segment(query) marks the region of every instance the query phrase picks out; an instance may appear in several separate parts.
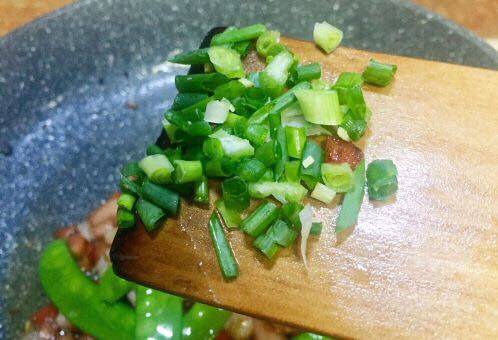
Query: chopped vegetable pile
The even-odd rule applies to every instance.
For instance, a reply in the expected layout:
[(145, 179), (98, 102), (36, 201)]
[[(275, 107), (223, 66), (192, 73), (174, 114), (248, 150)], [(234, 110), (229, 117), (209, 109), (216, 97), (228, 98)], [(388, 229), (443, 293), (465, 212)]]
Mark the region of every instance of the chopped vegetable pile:
[[(169, 59), (174, 63), (203, 66), (206, 72), (176, 76), (175, 82), (178, 93), (170, 109), (165, 112), (162, 124), (164, 131), (158, 142), (146, 148), (147, 156), (138, 162), (125, 165), (120, 183), (122, 194), (118, 202), (117, 222), (120, 228), (132, 228), (139, 219), (148, 232), (157, 229), (164, 219), (179, 213), (180, 196), (201, 205), (209, 205), (209, 178), (212, 185), (220, 185), (222, 194), (209, 221), (209, 230), (223, 276), (229, 281), (240, 275), (234, 255), (227, 240), (223, 225), (229, 228), (238, 228), (252, 238), (255, 249), (271, 260), (283, 248), (292, 246), (301, 234), (301, 252), (306, 266), (305, 250), (308, 236), (320, 234), (323, 221), (314, 221), (312, 206), (302, 204), (309, 197), (328, 205), (339, 195), (343, 196), (339, 216), (335, 224), (335, 231), (339, 232), (355, 224), (362, 202), (366, 182), (370, 199), (386, 200), (397, 191), (397, 172), (393, 161), (376, 160), (366, 167), (362, 151), (354, 145), (365, 133), (371, 114), (362, 92), (363, 82), (383, 87), (391, 83), (397, 67), (371, 60), (362, 74), (351, 72), (341, 73), (333, 85), (323, 80), (321, 66), (318, 62), (302, 64), (296, 54), (279, 41), (281, 33), (267, 30), (264, 25), (257, 24), (241, 28), (230, 27), (212, 38), (210, 47), (182, 53)], [(343, 35), (340, 30), (324, 22), (315, 24), (313, 36), (317, 45), (327, 53), (331, 53), (341, 42)], [(248, 54), (264, 62), (265, 67), (254, 72), (245, 72), (244, 59)]]

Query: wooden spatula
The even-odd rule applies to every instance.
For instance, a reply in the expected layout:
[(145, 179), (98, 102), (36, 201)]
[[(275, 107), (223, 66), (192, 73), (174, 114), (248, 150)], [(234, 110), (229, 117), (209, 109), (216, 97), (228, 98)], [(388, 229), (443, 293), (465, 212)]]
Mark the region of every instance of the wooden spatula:
[(140, 228), (119, 232), (114, 242), (111, 255), (114, 267), (119, 275), (148, 286), (246, 314), (269, 319), (325, 334), (359, 338), (437, 337), (474, 338), (498, 338), (498, 72), (448, 64), (341, 48), (327, 57), (311, 43), (286, 38), (282, 41), (305, 62), (321, 62), (326, 79), (331, 80), (343, 71), (361, 72), (370, 58), (398, 65), (395, 81), (386, 88), (365, 86), (365, 98), (373, 113), (370, 129), (360, 144), (365, 153), (367, 162), (380, 158), (392, 159), (398, 167), (399, 190), (396, 198), (386, 204), (377, 204), (365, 198), (356, 227), (339, 235), (333, 234), (338, 208), (316, 204), (315, 211), (325, 223), (322, 235), (308, 244), (309, 272), (305, 269), (297, 247), (281, 253), (272, 264), (251, 247), (251, 240), (238, 230), (229, 230), (227, 235), (240, 268), (240, 275), (234, 282), (225, 282), (222, 278), (208, 233), (207, 224), (216, 194), (212, 194), (210, 208), (183, 205), (178, 221), (170, 219), (163, 228), (151, 234)]

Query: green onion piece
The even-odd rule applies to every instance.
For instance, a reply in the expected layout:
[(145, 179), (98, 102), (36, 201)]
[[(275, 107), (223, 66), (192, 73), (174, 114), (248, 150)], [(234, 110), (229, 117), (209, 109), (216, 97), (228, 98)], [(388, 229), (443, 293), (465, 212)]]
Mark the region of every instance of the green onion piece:
[(148, 181), (145, 181), (141, 188), (142, 197), (148, 201), (154, 204), (163, 209), (170, 215), (176, 215), (178, 211), (180, 200), (178, 193), (171, 190), (155, 184)]
[(140, 194), (140, 188), (139, 184), (136, 183), (127, 177), (121, 177), (119, 184), (120, 190), (124, 193), (128, 193), (134, 196), (138, 197)]
[(123, 208), (118, 208), (117, 214), (116, 216), (117, 224), (119, 228), (131, 228), (135, 226), (135, 218), (133, 213)]
[[(181, 111), (173, 111), (169, 110), (165, 113), (165, 117), (169, 122), (173, 124), (184, 132), (191, 136), (205, 137), (212, 133), (212, 129), (209, 123), (203, 120), (203, 111), (207, 105), (210, 100), (208, 97), (209, 101), (206, 102), (202, 101), (193, 105), (196, 106), (195, 111), (191, 111), (190, 107)], [(175, 140), (182, 140), (178, 136), (178, 131), (174, 135)], [(204, 105), (204, 108), (197, 107), (201, 105)], [(186, 142), (187, 140), (183, 141)]]
[(216, 138), (221, 142), (224, 154), (228, 157), (236, 159), (253, 156), (254, 154), (254, 149), (251, 145), (248, 140), (226, 133), (224, 130), (220, 129), (208, 137), (212, 138)]
[(284, 170), (285, 180), (288, 182), (300, 182), (300, 168), (301, 166), (300, 161), (294, 160), (295, 161), (290, 161), (285, 164), (285, 172)]
[(249, 197), (248, 187), (245, 181), (238, 177), (232, 177), (222, 182), (222, 196), (224, 201), (227, 208), (236, 210), (241, 211), (249, 207), (250, 202)]
[(392, 160), (373, 160), (368, 166), (366, 174), (368, 186), (368, 190), (369, 198), (373, 200), (379, 200), (384, 201), (386, 200), (397, 191), (398, 187), (397, 174), (397, 169)]
[(196, 161), (198, 160), (202, 162), (208, 161), (203, 152), (202, 145), (191, 145), (187, 147), (186, 147), (182, 157), (180, 159), (176, 159), (173, 163), (174, 165), (176, 161), (181, 160)]
[(277, 220), (268, 230), (266, 234), (278, 244), (283, 247), (287, 247), (293, 244), (297, 237), (297, 232), (289, 227), (287, 223), (281, 220)]
[(272, 238), (272, 237), (266, 234), (261, 234), (254, 240), (253, 245), (256, 249), (260, 250), (267, 258), (271, 260), (279, 251), (281, 248)]
[(270, 168), (268, 168), (261, 178), (260, 177), (259, 182), (270, 182), (274, 181), (274, 173), (272, 169)]
[(241, 225), (241, 229), (246, 233), (253, 237), (257, 237), (262, 233), (278, 218), (279, 214), (279, 210), (276, 205), (268, 201), (266, 201), (261, 204), (242, 221)]
[(179, 129), (165, 118), (163, 118), (162, 123), (163, 128), (165, 131), (170, 142), (173, 143), (177, 142), (178, 141), (175, 137), (176, 134), (178, 130)]
[(348, 163), (333, 164), (329, 163), (324, 163), (326, 164), (322, 164), (321, 169), (322, 178), (326, 186), (335, 191), (341, 193), (350, 191), (354, 185), (354, 181), (353, 172), (351, 168)]
[(266, 62), (269, 63), (273, 60), (275, 56), (282, 52), (287, 52), (291, 53), (289, 49), (284, 45), (279, 43), (272, 45), (268, 50), (266, 58)]
[(262, 162), (266, 167), (270, 167), (274, 165), (277, 161), (277, 158), (275, 153), (276, 143), (275, 141), (270, 141), (265, 143), (257, 148), (255, 154), (255, 158)]
[(311, 85), (306, 82), (301, 82), (290, 89), (279, 97), (273, 100), (269, 103), (265, 105), (258, 110), (250, 117), (248, 121), (250, 124), (257, 123), (261, 123), (265, 121), (269, 114), (280, 114), (283, 110), (287, 108), (291, 105), (296, 102), (295, 92), (304, 89), (310, 89)]
[(122, 167), (121, 171), (120, 171), (122, 176), (127, 178), (134, 182), (141, 183), (146, 176), (145, 174), (138, 164), (138, 162), (129, 162)]
[(181, 184), (183, 183), (194, 182), (201, 180), (203, 175), (202, 163), (199, 161), (193, 161), (179, 160), (175, 162), (175, 173), (174, 171), (175, 178), (175, 182)]
[(213, 46), (208, 49), (209, 58), (214, 67), (216, 71), (230, 78), (240, 78), (244, 77), (244, 71), (241, 59), (239, 54), (232, 49), (220, 46)]
[(282, 126), (281, 115), (272, 113), (273, 114), (269, 114), (267, 118), (270, 132), (270, 136), (272, 139), (276, 139), (278, 134), (279, 128)]
[(331, 190), (328, 186), (321, 184), (323, 183), (317, 183), (314, 189), (311, 194), (311, 197), (320, 201), (326, 204), (330, 204), (334, 198), (336, 194), (336, 193), (332, 188)]
[(284, 173), (285, 169), (285, 165), (288, 161), (287, 144), (285, 129), (286, 128), (280, 127), (278, 130), (276, 138), (275, 153), (277, 160), (274, 170), (275, 174), (275, 179), (277, 182), (281, 178)]
[(299, 229), (301, 228), (301, 223), (300, 219), (299, 214), (304, 207), (302, 204), (298, 203), (285, 203), (287, 204), (283, 204), (281, 208), (282, 212), (282, 216), (288, 223), (294, 227), (294, 228)]
[(223, 98), (222, 100), (214, 100), (208, 103), (206, 107), (206, 110), (204, 115), (204, 119), (206, 122), (218, 124), (224, 123), (226, 120), (230, 111), (234, 109), (233, 106), (227, 99)]
[(287, 152), (290, 157), (296, 158), (300, 159), (302, 155), (306, 141), (306, 128), (286, 126), (285, 129), (286, 140), (287, 148)]
[(392, 64), (387, 64), (378, 62), (371, 58), (367, 67), (363, 73), (363, 78), (365, 81), (367, 83), (379, 86), (387, 86), (392, 80), (397, 70), (397, 66)]
[(321, 79), (313, 79), (311, 82), (311, 88), (314, 90), (329, 90), (331, 89), (331, 85), (325, 81)]
[(266, 125), (258, 124), (251, 124), (253, 125), (248, 125), (246, 129), (244, 134), (245, 138), (249, 140), (253, 145), (257, 146), (261, 145), (265, 143), (269, 136), (269, 130), (267, 126)]
[(205, 73), (203, 74), (181, 75), (175, 76), (175, 86), (179, 92), (190, 92), (199, 93), (212, 92), (219, 86), (230, 81), (230, 79), (224, 75), (219, 73)]
[(149, 144), (146, 148), (146, 155), (148, 156), (158, 154), (164, 154), (164, 150), (159, 147), (158, 145), (154, 144)]
[(165, 155), (161, 154), (158, 154), (144, 157), (139, 163), (140, 168), (144, 171), (149, 179), (153, 182), (160, 184), (168, 183), (171, 179), (171, 175), (174, 170), (173, 166)]
[(166, 217), (166, 213), (159, 207), (148, 201), (140, 197), (136, 204), (136, 210), (144, 226), (147, 231), (152, 231), (158, 227), (159, 227), (161, 220)]
[(362, 90), (360, 86), (354, 86), (349, 88), (339, 87), (336, 88), (340, 105), (346, 105), (351, 111), (352, 117), (355, 119), (366, 120), (366, 113), (367, 107), (363, 95)]
[(246, 118), (237, 114), (229, 113), (227, 119), (227, 120), (224, 125), (224, 128), (229, 127), (233, 130), (233, 134), (241, 138), (245, 138), (245, 132), (248, 126)]
[(343, 32), (337, 28), (324, 21), (325, 22), (319, 23), (315, 23), (313, 34), (313, 38), (316, 44), (321, 48), (328, 54), (337, 48), (341, 42), (343, 37)]
[(323, 226), (323, 223), (321, 222), (313, 222), (310, 231), (310, 235), (317, 236), (318, 236), (321, 234)]
[(223, 200), (218, 200), (216, 203), (216, 207), (222, 218), (227, 228), (237, 228), (240, 224), (242, 220), (242, 219), (239, 212), (235, 210), (227, 208), (226, 205)]
[(300, 90), (295, 92), (295, 96), (296, 96), (303, 112), (303, 114), (306, 120), (311, 123), (323, 125), (339, 125), (342, 121), (342, 113), (339, 106), (339, 99), (336, 91), (328, 90)]
[(206, 204), (209, 203), (209, 191), (208, 180), (206, 176), (203, 176), (202, 179), (196, 182), (195, 187), (194, 202), (202, 204)]
[(256, 42), (256, 49), (259, 55), (266, 57), (268, 54), (268, 52), (273, 45), (277, 44), (280, 38), (280, 33), (277, 31), (266, 31), (266, 32), (259, 36), (259, 37)]
[(228, 177), (232, 176), (235, 172), (238, 166), (238, 161), (227, 157), (223, 157), (222, 159), (212, 160), (206, 162), (205, 170), (207, 177)]
[(345, 194), (340, 212), (336, 222), (335, 232), (338, 233), (345, 229), (349, 228), (356, 223), (359, 212), (362, 202), (364, 194), (365, 178), (365, 162), (363, 159), (357, 166), (354, 171), (354, 186), (353, 190)]
[(275, 56), (271, 62), (266, 66), (265, 70), (260, 73), (259, 78), (259, 83), (261, 88), (270, 96), (274, 98), (282, 94), (283, 90), (289, 74), (289, 70), (293, 63), (293, 57), (291, 53), (287, 51), (283, 51)]
[(231, 101), (243, 95), (248, 91), (246, 87), (238, 80), (232, 80), (229, 82), (221, 85), (217, 87), (214, 91), (214, 97), (217, 99), (221, 99), (225, 98)]
[(239, 274), (238, 270), (238, 266), (226, 237), (221, 223), (216, 213), (217, 212), (213, 212), (209, 221), (208, 227), (210, 235), (220, 268), (224, 278), (227, 280), (232, 280), (236, 278)]
[(186, 132), (192, 136), (204, 136), (202, 137), (208, 136), (212, 133), (212, 129), (209, 123), (205, 121), (195, 121), (197, 122), (192, 122), (189, 126)]
[(339, 76), (334, 85), (334, 88), (342, 87), (345, 88), (350, 88), (356, 86), (362, 86), (363, 84), (363, 78), (361, 74), (353, 72), (344, 72), (339, 75)]
[(164, 152), (165, 156), (166, 155), (170, 161), (171, 162), (173, 162), (177, 160), (180, 160), (182, 156), (182, 152), (181, 147), (178, 146), (174, 148), (167, 148)]
[(247, 159), (241, 162), (236, 171), (237, 175), (243, 180), (247, 182), (255, 182), (259, 180), (263, 176), (267, 169), (265, 165), (259, 160), (254, 158), (255, 159)]
[(208, 54), (208, 49), (206, 48), (196, 50), (184, 52), (176, 55), (167, 60), (173, 63), (188, 65), (202, 65), (208, 63), (210, 60)]
[(310, 81), (314, 79), (319, 79), (321, 76), (321, 67), (320, 63), (313, 63), (305, 65), (300, 65), (295, 68), (294, 72), (292, 72), (291, 77), (294, 83), (298, 83), (304, 81)]
[(117, 201), (118, 208), (119, 207), (129, 211), (132, 211), (134, 205), (136, 201), (136, 197), (130, 194), (126, 193), (122, 193)]
[(324, 336), (312, 333), (306, 332), (307, 333), (302, 333), (298, 335), (292, 337), (291, 340), (332, 340), (334, 339), (327, 336)]
[(221, 142), (217, 139), (213, 138), (209, 138), (204, 141), (203, 146), (203, 152), (205, 155), (207, 157), (214, 160), (221, 160), (224, 154)]
[(249, 189), (249, 193), (250, 197), (259, 199), (268, 197), (272, 195), (274, 197), (282, 203), (293, 202), (300, 202), (306, 195), (308, 190), (298, 183), (284, 182), (258, 182), (256, 183), (251, 183), (248, 185)]
[(255, 24), (247, 27), (231, 29), (215, 35), (211, 40), (211, 46), (239, 42), (248, 40), (252, 40), (257, 38), (261, 35), (266, 32), (266, 27), (261, 24)]
[[(354, 141), (358, 141), (364, 134), (366, 130), (367, 126), (367, 122), (363, 119), (354, 119), (352, 114), (348, 113), (344, 116), (343, 121), (339, 127), (337, 132), (340, 137), (348, 142), (348, 138)], [(341, 136), (341, 130), (342, 128), (347, 135), (347, 139), (346, 136)]]
[(251, 41), (243, 41), (239, 42), (230, 44), (227, 44), (229, 48), (233, 49), (235, 51), (239, 54), (241, 58), (244, 58), (248, 53), (251, 47), (252, 46)]
[(324, 158), (324, 152), (322, 148), (315, 142), (311, 140), (307, 140), (304, 148), (302, 156), (302, 160), (311, 159), (314, 161), (308, 166), (301, 165), (300, 172), (302, 180), (309, 181), (315, 183), (321, 180), (321, 166), (323, 162)]

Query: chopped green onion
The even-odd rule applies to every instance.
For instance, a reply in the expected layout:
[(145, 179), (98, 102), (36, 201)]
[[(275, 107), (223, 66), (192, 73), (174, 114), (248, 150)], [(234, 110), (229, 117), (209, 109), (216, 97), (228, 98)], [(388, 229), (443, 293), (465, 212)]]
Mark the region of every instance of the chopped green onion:
[(276, 143), (275, 141), (270, 141), (265, 143), (257, 148), (255, 154), (255, 158), (262, 162), (266, 167), (270, 167), (274, 165), (277, 161), (277, 158), (275, 153)]
[(272, 238), (272, 237), (266, 234), (261, 234), (254, 240), (253, 245), (256, 248), (262, 252), (267, 258), (271, 260), (278, 252), (281, 248)]
[(220, 46), (213, 46), (208, 49), (209, 58), (214, 67), (216, 71), (230, 78), (240, 78), (244, 76), (244, 71), (241, 59), (239, 54), (232, 49)]
[(340, 109), (338, 96), (336, 91), (328, 90), (300, 90), (295, 92), (295, 96), (296, 96), (303, 112), (303, 114), (306, 120), (311, 123), (323, 125), (339, 125), (342, 120), (342, 113)]
[(328, 186), (324, 185), (321, 183), (317, 183), (314, 189), (311, 194), (311, 197), (320, 201), (326, 204), (330, 204), (334, 198), (336, 194), (336, 192), (328, 187)]
[(364, 134), (366, 130), (367, 126), (366, 120), (362, 119), (354, 119), (351, 114), (347, 113), (344, 117), (343, 121), (337, 130), (338, 136), (347, 141), (349, 139), (354, 141), (358, 141)]
[(287, 52), (291, 53), (288, 48), (284, 45), (279, 43), (272, 45), (268, 50), (266, 58), (266, 62), (269, 63), (273, 60), (275, 56), (282, 52)]
[(287, 203), (282, 205), (281, 209), (282, 211), (282, 215), (285, 220), (296, 229), (300, 229), (301, 227), (301, 222), (299, 218), (299, 214), (304, 207), (302, 204), (298, 203)]
[(153, 182), (161, 184), (168, 183), (171, 179), (171, 175), (174, 170), (173, 166), (165, 155), (161, 154), (158, 154), (144, 157), (139, 163), (140, 168), (144, 171), (149, 179)]
[(313, 38), (316, 44), (321, 48), (328, 54), (337, 48), (341, 42), (343, 37), (343, 32), (337, 28), (324, 21), (325, 22), (319, 23), (315, 23), (313, 34)]
[(163, 154), (164, 152), (165, 151), (158, 146), (159, 145), (153, 144), (149, 144), (146, 148), (146, 155), (150, 156), (151, 155), (159, 154)]
[(224, 130), (220, 129), (208, 137), (212, 138), (216, 138), (221, 142), (224, 154), (228, 157), (237, 159), (240, 158), (249, 157), (254, 155), (254, 149), (251, 145), (248, 140), (226, 133)]
[(135, 196), (139, 196), (140, 194), (140, 186), (129, 178), (127, 177), (121, 177), (119, 184), (119, 186), (122, 192), (131, 194)]
[(175, 170), (174, 174), (175, 178), (175, 182), (181, 184), (183, 183), (194, 182), (201, 180), (203, 175), (202, 162), (198, 161), (176, 160), (175, 163)]
[(279, 210), (276, 205), (268, 201), (261, 204), (242, 221), (241, 225), (241, 229), (246, 233), (253, 237), (257, 237), (262, 233), (278, 218), (279, 214)]
[(219, 73), (206, 73), (202, 74), (180, 75), (175, 77), (175, 83), (176, 87), (179, 92), (190, 92), (199, 93), (212, 92), (219, 86), (230, 81), (230, 79), (224, 75)]
[(163, 128), (166, 133), (169, 140), (169, 141), (173, 143), (178, 141), (177, 140), (175, 137), (178, 128), (170, 122), (165, 118), (163, 118), (162, 123)]
[(256, 39), (261, 35), (266, 32), (266, 27), (261, 24), (255, 24), (247, 27), (231, 29), (215, 35), (211, 40), (211, 46), (232, 43)]
[(259, 37), (256, 42), (256, 49), (259, 55), (266, 57), (268, 54), (268, 52), (272, 46), (278, 43), (280, 38), (280, 33), (277, 31), (266, 31), (266, 32), (259, 36)]
[(230, 44), (226, 44), (227, 46), (235, 51), (239, 54), (241, 58), (244, 58), (248, 53), (251, 47), (252, 46), (251, 41), (241, 41), (243, 42), (239, 42)]
[(367, 83), (379, 86), (387, 86), (392, 80), (397, 70), (397, 66), (396, 65), (381, 63), (371, 58), (367, 67), (363, 73), (363, 77), (366, 83)]
[(118, 208), (119, 207), (125, 209), (131, 212), (136, 201), (136, 197), (130, 194), (126, 193), (122, 193), (117, 201)]
[(298, 183), (288, 182), (259, 182), (255, 183), (249, 183), (249, 193), (250, 197), (259, 199), (268, 197), (272, 195), (274, 197), (282, 203), (293, 202), (299, 202), (305, 197), (307, 193), (307, 189)]
[(334, 88), (338, 88), (341, 87), (346, 88), (350, 88), (355, 86), (359, 86), (363, 85), (363, 78), (361, 74), (353, 72), (344, 72), (339, 75), (339, 76), (334, 85)]
[(247, 88), (251, 88), (255, 86), (255, 84), (253, 82), (246, 78), (241, 78), (237, 80), (243, 85), (243, 86)]
[(336, 222), (335, 232), (338, 233), (341, 231), (350, 227), (356, 223), (359, 212), (362, 202), (364, 194), (365, 178), (365, 162), (363, 159), (357, 166), (354, 171), (354, 186), (353, 190), (345, 194), (340, 212)]
[(167, 60), (173, 63), (188, 65), (202, 65), (207, 63), (210, 61), (207, 48), (184, 52), (176, 55)]
[(386, 200), (397, 191), (398, 187), (397, 174), (397, 169), (392, 160), (373, 160), (368, 166), (366, 174), (368, 187), (369, 198), (373, 200), (379, 200), (383, 201)]
[(317, 236), (318, 236), (321, 234), (323, 226), (323, 223), (321, 222), (313, 222), (310, 231), (310, 235)]
[(247, 159), (241, 162), (237, 169), (236, 174), (242, 179), (247, 182), (255, 182), (259, 180), (263, 176), (267, 169), (265, 165), (259, 160), (254, 158), (255, 159)]
[(228, 131), (229, 130), (225, 128), (228, 127), (233, 130), (232, 131), (234, 135), (241, 138), (245, 138), (245, 133), (248, 125), (247, 123), (247, 119), (244, 117), (236, 114), (230, 113), (229, 113), (226, 121), (223, 127)]
[(241, 178), (237, 177), (232, 177), (222, 182), (222, 196), (224, 201), (227, 208), (239, 211), (241, 211), (249, 207), (250, 202), (248, 188), (247, 184)]
[(236, 170), (238, 165), (238, 161), (228, 157), (224, 157), (221, 159), (214, 159), (206, 162), (205, 170), (207, 177), (229, 177), (233, 175)]
[(301, 223), (301, 241), (300, 248), (301, 256), (303, 260), (306, 270), (308, 269), (307, 262), (306, 251), (307, 243), (311, 228), (312, 225), (313, 213), (311, 206), (307, 203), (306, 205), (299, 214), (299, 218)]
[(221, 100), (213, 100), (207, 104), (204, 119), (207, 122), (218, 124), (224, 123), (228, 116), (230, 110), (234, 111), (233, 105), (227, 100), (224, 98)]
[(239, 212), (235, 210), (227, 208), (223, 200), (218, 200), (216, 203), (216, 207), (222, 218), (227, 228), (237, 228), (240, 224), (242, 220), (242, 219)]
[(312, 165), (315, 161), (315, 159), (311, 156), (307, 156), (304, 160), (303, 158), (302, 165), (304, 169), (305, 167), (305, 169)]
[(208, 180), (206, 176), (203, 176), (202, 179), (196, 182), (195, 187), (194, 202), (205, 204), (209, 203), (209, 191)]
[(286, 140), (287, 148), (287, 152), (290, 157), (296, 158), (300, 159), (306, 142), (306, 128), (300, 128), (288, 126), (285, 129)]
[(351, 111), (353, 119), (366, 120), (366, 104), (363, 95), (361, 87), (357, 85), (349, 88), (341, 87), (336, 88), (340, 105), (346, 105)]
[(269, 182), (274, 181), (274, 173), (272, 169), (268, 168), (264, 174), (259, 180), (259, 182)]
[(287, 247), (293, 244), (297, 237), (297, 232), (289, 227), (287, 223), (281, 220), (277, 220), (276, 222), (271, 225), (266, 234), (278, 244), (283, 247)]
[(145, 174), (138, 164), (138, 162), (129, 162), (122, 167), (121, 171), (121, 175), (129, 179), (134, 182), (141, 183), (146, 176)]
[(194, 161), (198, 161), (204, 162), (208, 160), (204, 154), (202, 145), (195, 144), (187, 147), (186, 147), (182, 157), (176, 158), (173, 162), (174, 165), (176, 161), (183, 160)]
[(136, 204), (136, 209), (139, 216), (144, 226), (147, 231), (152, 231), (158, 227), (162, 219), (166, 217), (165, 212), (161, 208), (146, 200), (140, 197)]
[(325, 81), (321, 79), (313, 79), (311, 82), (311, 88), (314, 90), (329, 90), (331, 89), (331, 85)]
[(333, 164), (329, 163), (324, 163), (326, 164), (322, 164), (321, 169), (322, 178), (326, 186), (335, 191), (341, 193), (350, 191), (354, 187), (354, 182), (353, 171), (348, 163)]
[(265, 143), (269, 136), (269, 130), (267, 126), (266, 125), (258, 124), (251, 124), (253, 125), (248, 125), (245, 131), (245, 138), (249, 140), (252, 144), (257, 146), (261, 145)]
[(301, 165), (299, 161), (295, 160), (294, 161), (290, 161), (285, 164), (285, 172), (284, 170), (285, 180), (288, 182), (299, 182), (300, 180), (300, 167)]
[(280, 127), (282, 127), (281, 119), (281, 115), (272, 113), (273, 114), (269, 114), (267, 118), (270, 132), (270, 137), (273, 139), (277, 138), (278, 132)]
[(275, 153), (277, 160), (274, 170), (275, 174), (275, 180), (279, 181), (284, 173), (285, 169), (285, 165), (288, 161), (287, 144), (285, 128), (281, 127), (276, 131), (278, 131), (276, 137)]
[(292, 54), (287, 51), (283, 51), (275, 56), (271, 62), (267, 65), (264, 71), (260, 73), (259, 80), (260, 87), (264, 89), (268, 95), (274, 98), (282, 94), (283, 90), (289, 74), (289, 70), (293, 63), (293, 58)]
[(141, 192), (142, 196), (145, 200), (149, 201), (154, 204), (163, 209), (170, 215), (176, 215), (178, 211), (180, 200), (178, 193), (169, 189), (163, 187), (155, 184), (148, 181), (145, 181), (141, 188)]
[(238, 266), (226, 237), (221, 223), (216, 213), (217, 212), (213, 212), (209, 221), (209, 231), (210, 235), (220, 268), (224, 278), (227, 280), (232, 280), (236, 278), (239, 274), (238, 270)]
[(311, 64), (297, 66), (291, 76), (292, 80), (294, 83), (298, 83), (304, 81), (310, 81), (314, 79), (319, 79), (321, 76), (321, 67), (320, 63), (309, 63)]
[[(322, 148), (315, 142), (311, 140), (307, 140), (303, 152), (302, 157), (303, 161), (308, 159), (311, 157), (313, 160), (313, 162), (308, 161), (302, 165), (300, 170), (301, 178), (306, 181), (314, 183), (320, 181), (321, 177), (321, 166), (323, 162), (324, 158), (324, 152)], [(308, 165), (306, 167), (303, 165)]]
[(205, 155), (207, 157), (214, 160), (220, 160), (223, 156), (223, 150), (221, 142), (217, 139), (211, 138), (209, 138), (204, 141), (203, 146), (203, 152)]
[(236, 99), (244, 94), (248, 91), (246, 87), (241, 83), (239, 78), (239, 80), (232, 80), (229, 82), (221, 85), (217, 87), (214, 91), (214, 97), (217, 99), (221, 99), (225, 98), (230, 101)]
[(119, 228), (131, 228), (135, 226), (135, 218), (133, 213), (123, 208), (118, 208), (117, 214), (116, 217), (117, 224)]

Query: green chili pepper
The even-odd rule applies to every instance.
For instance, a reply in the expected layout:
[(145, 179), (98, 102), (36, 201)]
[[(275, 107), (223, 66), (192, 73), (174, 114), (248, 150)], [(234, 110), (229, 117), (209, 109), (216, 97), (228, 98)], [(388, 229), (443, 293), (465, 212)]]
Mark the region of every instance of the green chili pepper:
[(104, 272), (99, 281), (98, 287), (100, 298), (104, 301), (111, 303), (115, 302), (125, 295), (133, 288), (133, 284), (130, 282), (121, 278), (114, 273), (112, 266)]
[(58, 240), (49, 244), (42, 254), (39, 266), (39, 275), (41, 284), (47, 295), (52, 302), (59, 310), (64, 315), (77, 327), (83, 331), (99, 339), (134, 339), (135, 321), (135, 314), (132, 308), (123, 303), (118, 302), (111, 305), (99, 299), (98, 286), (83, 274), (77, 264), (73, 259), (64, 241)]
[(231, 313), (224, 310), (199, 303), (195, 303), (184, 317), (183, 330), (183, 340), (213, 339), (216, 335), (224, 326)]

